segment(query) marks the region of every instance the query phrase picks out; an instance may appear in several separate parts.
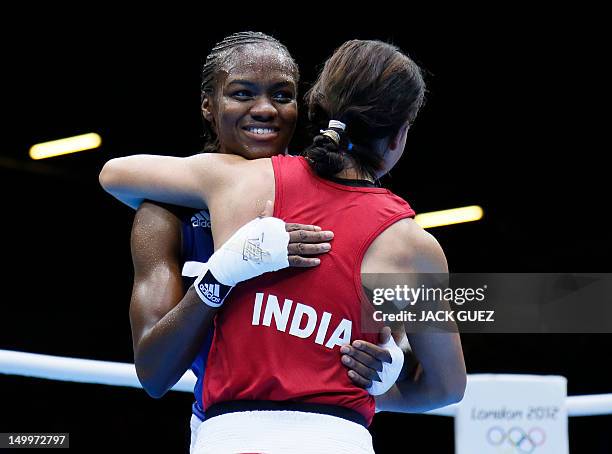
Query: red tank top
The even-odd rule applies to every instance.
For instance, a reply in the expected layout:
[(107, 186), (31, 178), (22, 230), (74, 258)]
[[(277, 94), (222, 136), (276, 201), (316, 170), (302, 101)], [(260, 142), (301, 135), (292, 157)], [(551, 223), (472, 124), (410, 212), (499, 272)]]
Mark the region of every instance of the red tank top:
[(291, 268), (267, 274), (239, 285), (233, 289), (223, 307), (216, 316), (214, 337), (207, 362), (202, 399), (206, 408), (216, 403), (238, 400), (292, 401), (343, 406), (361, 413), (369, 425), (374, 415), (374, 399), (367, 391), (353, 384), (340, 360), (340, 346), (358, 339), (378, 343), (378, 334), (362, 332), (361, 306), (364, 301), (360, 272), (362, 259), (371, 242), (386, 228), (400, 219), (414, 216), (414, 212), (407, 202), (383, 188), (346, 186), (317, 177), (303, 158), (284, 156), (272, 157), (275, 180), (275, 201), (274, 216), (289, 222), (319, 225), (322, 229), (335, 231), (331, 251), (321, 257), (321, 264), (314, 268)]

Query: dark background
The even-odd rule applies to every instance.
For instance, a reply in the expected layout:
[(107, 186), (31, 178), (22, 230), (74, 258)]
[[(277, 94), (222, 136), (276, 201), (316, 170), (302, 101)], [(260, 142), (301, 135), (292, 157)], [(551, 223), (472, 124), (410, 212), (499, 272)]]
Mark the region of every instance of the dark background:
[[(0, 348), (57, 355), (126, 362), (133, 362), (128, 314), (132, 274), (128, 240), (133, 213), (99, 188), (96, 175), (108, 158), (137, 153), (191, 155), (200, 149), (199, 69), (212, 45), (231, 32), (252, 29), (270, 33), (286, 44), (301, 67), (303, 94), (323, 61), (347, 38), (392, 40), (427, 70), (428, 101), (409, 135), (404, 159), (384, 183), (420, 212), (477, 204), (486, 211), (483, 221), (431, 230), (444, 248), (452, 272), (608, 272), (612, 241), (606, 218), (610, 184), (605, 154), (611, 149), (602, 140), (607, 83), (603, 74), (603, 30), (598, 10), (520, 7), (492, 9), (474, 6), (451, 10), (373, 12), (356, 4), (337, 10), (304, 5), (300, 12), (270, 5), (241, 6), (229, 3), (215, 12), (204, 7), (178, 15), (165, 10), (111, 11), (104, 7), (62, 16), (54, 10), (5, 15), (2, 36), (2, 104), (4, 112), (0, 158), (0, 192), (2, 196), (2, 309), (0, 317)], [(72, 449), (85, 452), (123, 444), (139, 452), (151, 449), (178, 453), (187, 446), (191, 398), (187, 393), (171, 393), (158, 401), (140, 390), (84, 384), (76, 384), (0, 375), (0, 432), (70, 432)], [(463, 335), (468, 373), (501, 372), (566, 375), (569, 395), (612, 392), (612, 373), (607, 365), (612, 335), (488, 335)], [(383, 414), (371, 426), (377, 452), (453, 452), (453, 418)], [(612, 416), (569, 418), (571, 452), (608, 453), (612, 451)], [(102, 135), (102, 149), (40, 162), (29, 161), (28, 148), (35, 143), (90, 132)], [(291, 148), (297, 152), (308, 140), (298, 133)]]

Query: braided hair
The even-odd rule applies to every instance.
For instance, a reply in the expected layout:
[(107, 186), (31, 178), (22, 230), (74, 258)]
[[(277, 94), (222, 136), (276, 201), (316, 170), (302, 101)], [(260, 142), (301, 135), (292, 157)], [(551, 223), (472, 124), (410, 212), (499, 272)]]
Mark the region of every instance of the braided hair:
[[(228, 36), (214, 46), (211, 51), (207, 56), (201, 72), (201, 104), (208, 98), (214, 96), (218, 79), (218, 75), (230, 58), (233, 53), (244, 46), (254, 44), (261, 44), (269, 46), (285, 56), (288, 60), (297, 83), (299, 79), (299, 70), (296, 63), (285, 46), (273, 37), (260, 32), (247, 31), (245, 32), (239, 32)], [(219, 147), (217, 135), (211, 123), (203, 118), (203, 124), (204, 152), (217, 152)]]

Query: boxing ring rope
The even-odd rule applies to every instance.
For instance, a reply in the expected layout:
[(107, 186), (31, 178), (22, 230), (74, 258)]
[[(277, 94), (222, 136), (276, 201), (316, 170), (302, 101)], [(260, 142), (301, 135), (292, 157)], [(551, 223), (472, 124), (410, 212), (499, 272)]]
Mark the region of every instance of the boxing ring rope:
[[(5, 350), (0, 350), (0, 374), (15, 375), (64, 381), (142, 388), (137, 376), (134, 364), (64, 357)], [(612, 394), (596, 394), (598, 395), (568, 396), (566, 400), (568, 416), (591, 416), (612, 414)], [(196, 382), (195, 376), (191, 372), (187, 372), (171, 390), (192, 393)], [(427, 412), (426, 414), (442, 416), (454, 416), (458, 403), (443, 408)]]
[[(0, 350), (0, 374), (18, 375), (30, 377), (66, 381), (138, 388), (142, 388), (137, 376), (134, 364), (54, 356), (5, 350)], [(191, 372), (187, 372), (172, 389), (176, 391), (193, 392), (196, 381), (195, 377)]]

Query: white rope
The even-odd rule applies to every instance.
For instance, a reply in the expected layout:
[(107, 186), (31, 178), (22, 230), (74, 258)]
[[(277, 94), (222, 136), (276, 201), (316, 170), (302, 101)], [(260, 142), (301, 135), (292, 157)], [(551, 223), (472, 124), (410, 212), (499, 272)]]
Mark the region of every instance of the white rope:
[(612, 414), (612, 394), (598, 394), (596, 395), (591, 395), (571, 396), (567, 398), (567, 407), (569, 416), (590, 416)]
[[(0, 350), (0, 374), (7, 374), (66, 381), (142, 388), (137, 376), (134, 364), (73, 358), (37, 354), (4, 350)], [(188, 371), (172, 389), (178, 391), (193, 392), (196, 380), (192, 372)]]
[[(66, 381), (133, 387), (138, 389), (142, 387), (137, 377), (134, 364), (72, 358), (3, 350), (0, 350), (0, 374), (7, 374)], [(569, 396), (566, 400), (568, 416), (588, 416), (612, 414), (612, 394), (599, 394), (597, 395)], [(176, 391), (193, 392), (196, 380), (192, 372), (188, 371), (171, 390)], [(431, 411), (425, 414), (443, 416), (452, 416), (456, 414), (458, 403)]]

